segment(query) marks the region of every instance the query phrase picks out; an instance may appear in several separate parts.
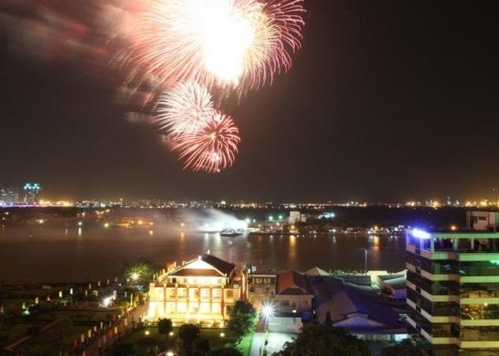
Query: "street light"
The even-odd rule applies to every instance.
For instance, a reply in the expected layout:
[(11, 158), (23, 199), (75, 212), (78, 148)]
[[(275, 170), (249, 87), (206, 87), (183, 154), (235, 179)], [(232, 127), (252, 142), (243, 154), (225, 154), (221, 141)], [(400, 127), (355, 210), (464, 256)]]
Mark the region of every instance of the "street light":
[[(262, 313), (264, 318), (265, 328), (264, 326), (265, 335), (264, 346), (265, 348), (268, 343), (268, 321), (271, 316), (273, 316), (274, 312), (274, 309), (272, 304), (264, 304), (262, 309)], [(265, 354), (265, 352), (262, 353)]]
[(365, 265), (365, 272), (366, 274), (368, 270), (367, 269), (367, 259), (368, 249), (366, 248), (364, 248), (365, 256), (364, 267)]
[(264, 318), (267, 319), (273, 315), (273, 309), (272, 305), (267, 304), (269, 305), (264, 305), (262, 311)]
[(268, 322), (271, 316), (272, 317), (274, 314), (274, 309), (272, 304), (265, 304), (264, 306), (263, 304), (262, 313), (264, 318), (265, 324), (265, 333), (267, 333), (268, 329)]

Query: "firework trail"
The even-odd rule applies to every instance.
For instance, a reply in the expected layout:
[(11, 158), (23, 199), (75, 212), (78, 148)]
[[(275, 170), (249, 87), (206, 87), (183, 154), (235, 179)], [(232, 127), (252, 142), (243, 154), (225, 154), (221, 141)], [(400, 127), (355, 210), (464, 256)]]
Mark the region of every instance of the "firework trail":
[(216, 173), (223, 169), (230, 167), (233, 163), (236, 155), (238, 151), (237, 146), (240, 141), (239, 132), (238, 128), (234, 126), (233, 120), (228, 116), (217, 111), (213, 111), (211, 116), (207, 118), (204, 125), (194, 132), (172, 137), (173, 151), (178, 151), (179, 155), (179, 160), (184, 162), (184, 169), (190, 168), (196, 171), (205, 171), (209, 173)]

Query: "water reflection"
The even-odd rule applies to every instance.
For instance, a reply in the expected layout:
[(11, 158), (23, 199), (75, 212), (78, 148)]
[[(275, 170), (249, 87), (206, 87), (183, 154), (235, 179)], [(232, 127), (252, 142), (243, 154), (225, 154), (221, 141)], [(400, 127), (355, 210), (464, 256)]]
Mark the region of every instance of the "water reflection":
[(288, 251), (288, 256), (291, 263), (292, 263), (295, 261), (296, 257), (296, 239), (295, 235), (291, 235), (289, 236)]
[(366, 235), (339, 235), (335, 236), (323, 235), (309, 236), (255, 235), (231, 237), (195, 232), (180, 232), (155, 225), (153, 239), (150, 227), (131, 229), (110, 229), (85, 227), (84, 238), (82, 228), (68, 229), (63, 228), (7, 227), (0, 230), (0, 259), (2, 263), (0, 278), (9, 281), (71, 281), (104, 280), (113, 276), (121, 267), (124, 261), (132, 261), (142, 257), (162, 265), (168, 262), (189, 260), (205, 253), (209, 250), (212, 254), (228, 261), (248, 263), (260, 270), (271, 270), (280, 271), (289, 270), (304, 271), (316, 266), (325, 270), (363, 270), (365, 261), (362, 249), (368, 248), (368, 269), (396, 272), (402, 270), (405, 265), (405, 239), (385, 236), (375, 236), (371, 239)]

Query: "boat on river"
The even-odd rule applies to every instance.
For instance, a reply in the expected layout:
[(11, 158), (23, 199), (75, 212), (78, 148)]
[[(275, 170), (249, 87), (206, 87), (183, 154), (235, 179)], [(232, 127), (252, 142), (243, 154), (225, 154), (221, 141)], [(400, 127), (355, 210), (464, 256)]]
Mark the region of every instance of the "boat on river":
[(222, 236), (234, 237), (239, 236), (243, 234), (243, 232), (239, 230), (225, 229), (221, 231), (220, 234)]

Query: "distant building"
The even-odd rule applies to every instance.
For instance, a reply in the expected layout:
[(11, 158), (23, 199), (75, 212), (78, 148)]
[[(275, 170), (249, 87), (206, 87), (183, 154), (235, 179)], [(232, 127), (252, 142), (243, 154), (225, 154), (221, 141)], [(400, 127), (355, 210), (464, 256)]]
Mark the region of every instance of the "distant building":
[(307, 216), (303, 214), (302, 214), (298, 211), (290, 211), (289, 214), (288, 223), (291, 224), (295, 224), (298, 222), (306, 222), (307, 220)]
[(0, 186), (0, 205), (4, 205), (17, 204), (19, 201), (19, 188), (16, 186)]
[(169, 318), (175, 323), (200, 323), (207, 326), (222, 325), (229, 319), (229, 311), (245, 292), (245, 276), (236, 269), (236, 265), (225, 261), (209, 254), (205, 254), (184, 264), (178, 268), (174, 268), (162, 275), (154, 282), (150, 284), (149, 293), (149, 303), (148, 318), (155, 320), (159, 318)]
[(499, 223), (499, 212), (475, 211), (467, 211), (466, 216), (467, 228), (472, 230), (483, 231), (498, 231)]
[[(413, 229), (406, 232), (407, 300), (407, 320), (410, 333), (415, 333), (432, 343), (435, 355), (480, 355), (499, 354), (499, 233), (478, 231), (434, 233)], [(476, 219), (477, 223), (481, 221), (479, 213)]]
[(24, 203), (29, 204), (37, 204), (39, 201), (42, 188), (40, 184), (38, 183), (26, 183), (23, 188), (24, 196)]

